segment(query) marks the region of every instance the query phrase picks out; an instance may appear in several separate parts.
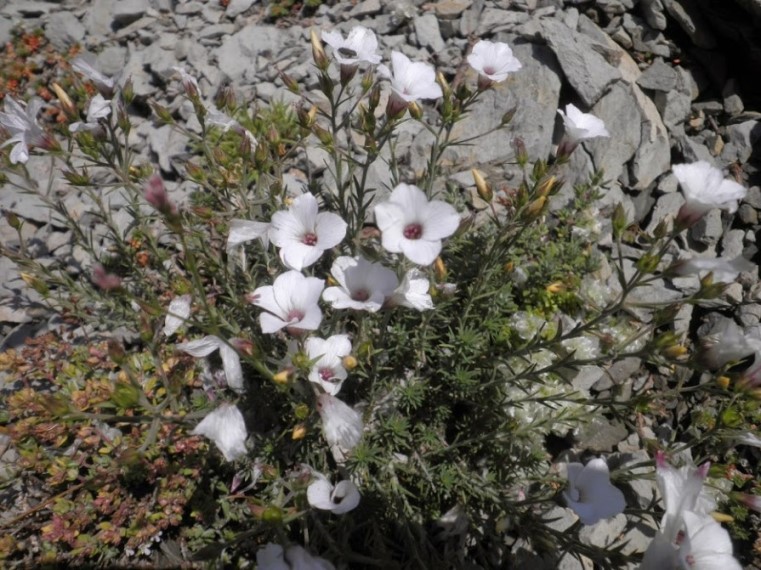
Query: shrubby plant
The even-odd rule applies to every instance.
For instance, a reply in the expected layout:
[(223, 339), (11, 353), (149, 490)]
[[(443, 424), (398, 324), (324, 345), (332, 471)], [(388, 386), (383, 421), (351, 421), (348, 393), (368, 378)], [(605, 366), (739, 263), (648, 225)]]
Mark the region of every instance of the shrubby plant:
[[(0, 122), (6, 130), (4, 164), (8, 183), (39, 195), (72, 230), (76, 247), (87, 253), (84, 267), (64, 258), (43, 263), (30, 257), (22, 244), (2, 250), (22, 267), (27, 284), (77, 330), (75, 346), (51, 335), (3, 356), (3, 368), (22, 382), (3, 410), (3, 425), (21, 457), (16, 476), (47, 498), (7, 521), (0, 549), (8, 564), (207, 561), (219, 567), (254, 563), (262, 569), (351, 567), (412, 568), (506, 567), (519, 563), (520, 540), (529, 542), (540, 564), (565, 553), (592, 558), (600, 567), (615, 568), (643, 558), (620, 541), (605, 549), (580, 540), (578, 528), (624, 513), (633, 524), (666, 512), (641, 568), (737, 566), (727, 533), (710, 515), (718, 503), (729, 507), (739, 522), (758, 504), (747, 481), (756, 474), (727, 442), (759, 443), (748, 427), (758, 421), (758, 366), (743, 374), (730, 367), (759, 349), (755, 340), (723, 346), (723, 338), (709, 340), (713, 363), (706, 364), (673, 329), (677, 308), (714, 299), (749, 265), (740, 260), (670, 262), (674, 239), (712, 207), (733, 209), (745, 190), (702, 163), (674, 167), (688, 202), (675, 220), (662, 220), (651, 235), (631, 225), (622, 206), (605, 216), (595, 205), (606, 188), (602, 171), (575, 188), (572, 206), (552, 215), (548, 206), (561, 187), (570, 154), (585, 138), (610, 136), (601, 121), (569, 104), (562, 114), (566, 133), (553, 156), (529, 159), (519, 138), (513, 142), (521, 180), (511, 187), (473, 170), (473, 197), (446, 186), (445, 151), (467, 142), (452, 135), (482, 94), (521, 69), (507, 44), (481, 41), (468, 57), (471, 75), (452, 84), (431, 66), (394, 51), (386, 69), (371, 31), (358, 27), (345, 39), (335, 31), (311, 37), (320, 98), (282, 77), (303, 100), (297, 108), (240, 106), (228, 90), (214, 102), (204, 100), (195, 79), (182, 68), (176, 72), (197, 124), (180, 124), (174, 114), (153, 101), (156, 122), (173, 124), (188, 136), (193, 153), (179, 178), (194, 190), (184, 203), (128, 145), (133, 98), (128, 77), (117, 83), (77, 59), (72, 90), (56, 90), (66, 126), (40, 123), (37, 100), (24, 104), (8, 96)], [(664, 403), (676, 397), (692, 406), (692, 423), (676, 427), (673, 438), (646, 441), (657, 460), (622, 464), (567, 452), (553, 457), (547, 444), (571, 438), (598, 415), (630, 421), (659, 417)], [(601, 399), (576, 379), (580, 369), (603, 366), (636, 356), (661, 374), (656, 384)], [(23, 166), (32, 151), (49, 155), (74, 191), (81, 191), (96, 226), (82, 224), (61, 195), (45, 194), (33, 186)], [(395, 130), (403, 121), (417, 121), (434, 136), (427, 169), (415, 176), (394, 157)], [(636, 294), (660, 277), (700, 271), (700, 288), (690, 296), (659, 306)], [(285, 186), (283, 173), (302, 162), (309, 144), (319, 144), (331, 159), (326, 174), (311, 177), (303, 194)], [(664, 503), (641, 510), (628, 483), (654, 464)], [(580, 521), (562, 533), (553, 526), (551, 511), (560, 504), (572, 508)], [(381, 160), (391, 173), (391, 188), (371, 187), (368, 172)], [(595, 245), (608, 222), (615, 245), (607, 256)], [(693, 467), (687, 453), (728, 466), (720, 471)], [(644, 249), (637, 263), (627, 264), (621, 249), (634, 244)], [(697, 372), (708, 367), (717, 382), (697, 383)], [(668, 463), (666, 453), (685, 462), (680, 471)], [(20, 230), (23, 221), (8, 213), (7, 222)], [(118, 199), (127, 221), (109, 205)], [(475, 194), (487, 207), (477, 213)]]

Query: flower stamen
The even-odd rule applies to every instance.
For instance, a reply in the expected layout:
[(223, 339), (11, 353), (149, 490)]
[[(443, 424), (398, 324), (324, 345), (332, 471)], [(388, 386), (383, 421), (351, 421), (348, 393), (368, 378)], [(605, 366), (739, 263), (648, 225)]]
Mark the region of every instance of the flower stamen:
[(406, 239), (416, 240), (422, 237), (423, 230), (422, 225), (417, 223), (413, 223), (406, 226), (403, 231), (403, 234)]

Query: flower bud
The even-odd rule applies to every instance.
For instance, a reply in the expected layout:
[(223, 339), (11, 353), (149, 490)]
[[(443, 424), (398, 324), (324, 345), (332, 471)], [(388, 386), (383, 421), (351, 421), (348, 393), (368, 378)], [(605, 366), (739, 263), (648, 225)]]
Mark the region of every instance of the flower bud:
[(44, 297), (48, 294), (49, 288), (47, 284), (42, 280), (40, 278), (25, 272), (21, 272), (20, 276), (24, 282), (38, 293)]
[(642, 273), (649, 274), (655, 272), (660, 262), (660, 256), (653, 254), (643, 254), (637, 262), (636, 266)]
[(439, 71), (436, 75), (436, 81), (442, 89), (443, 97), (444, 99), (448, 99), (451, 95), (451, 88), (449, 84), (443, 74)]
[(273, 381), (278, 384), (284, 385), (288, 383), (293, 372), (293, 368), (287, 368), (280, 371), (273, 375)]
[(169, 110), (165, 107), (153, 101), (149, 103), (154, 113), (160, 121), (166, 124), (173, 124), (174, 120)]
[(170, 200), (162, 179), (158, 174), (153, 174), (148, 180), (144, 192), (144, 196), (147, 202), (151, 205), (158, 211), (168, 217), (177, 215), (177, 209), (173, 202)]
[(346, 87), (351, 81), (355, 76), (358, 69), (358, 65), (356, 64), (346, 65), (348, 64), (340, 64), (340, 82), (342, 87)]
[(555, 294), (563, 292), (567, 290), (566, 285), (561, 281), (557, 281), (550, 284), (545, 287), (545, 291), (551, 294)]
[(476, 169), (472, 169), (471, 173), (474, 179), (477, 191), (480, 198), (486, 202), (490, 202), (493, 198), (493, 193), (491, 188), (485, 180), (480, 171)]
[(281, 523), (283, 519), (283, 510), (276, 506), (271, 505), (265, 508), (262, 513), (261, 516), (262, 521), (270, 523)]
[(134, 92), (133, 83), (131, 77), (128, 77), (124, 83), (122, 87), (120, 92), (121, 98), (125, 106), (129, 106), (133, 101), (135, 96)]
[(250, 357), (254, 357), (258, 355), (258, 350), (255, 344), (250, 340), (236, 337), (229, 340), (232, 347), (236, 349), (242, 355)]
[(295, 441), (303, 439), (307, 433), (307, 429), (305, 423), (299, 423), (292, 429), (291, 439)]
[(57, 97), (61, 105), (61, 107), (64, 112), (69, 118), (74, 119), (78, 118), (78, 112), (76, 107), (67, 94), (57, 83), (53, 82), (51, 86)]
[(748, 508), (757, 512), (761, 512), (761, 496), (757, 495), (752, 495), (744, 493), (732, 493), (731, 496), (736, 500), (744, 505)]
[(298, 84), (291, 76), (284, 72), (279, 70), (279, 75), (288, 90), (295, 94), (300, 94), (300, 88)]
[(555, 176), (551, 176), (544, 179), (538, 186), (536, 192), (538, 196), (545, 197), (549, 197), (555, 189), (561, 185)]
[(119, 381), (115, 383), (113, 392), (111, 398), (120, 408), (133, 408), (137, 406), (140, 400), (140, 396), (141, 394), (139, 388), (131, 382)]
[(386, 114), (389, 119), (393, 119), (401, 117), (408, 107), (408, 102), (403, 99), (396, 94), (392, 92), (388, 99), (386, 110)]
[(8, 210), (3, 210), (3, 215), (11, 228), (18, 231), (22, 228), (23, 222), (16, 213)]
[(731, 382), (730, 378), (724, 375), (723, 375), (716, 378), (716, 383), (720, 388), (725, 390), (729, 388)]
[(423, 116), (423, 109), (419, 106), (417, 102), (412, 102), (408, 104), (408, 109), (411, 116), (416, 120), (420, 121)]
[(324, 50), (321, 40), (316, 31), (317, 30), (312, 29), (310, 35), (312, 50), (313, 60), (318, 69), (325, 71), (329, 65), (329, 61)]
[(511, 122), (515, 115), (517, 110), (517, 107), (513, 107), (513, 108), (507, 111), (502, 117), (501, 121), (500, 126), (504, 126), (503, 127), (507, 125)]
[(666, 356), (673, 359), (677, 359), (682, 357), (688, 354), (688, 350), (685, 346), (677, 344), (669, 347), (664, 350), (663, 353)]
[(107, 273), (105, 269), (102, 265), (98, 264), (93, 267), (91, 278), (92, 282), (100, 289), (106, 291), (114, 291), (120, 289), (122, 285), (122, 279), (115, 274)]
[(435, 259), (433, 266), (434, 271), (437, 281), (442, 282), (446, 280), (448, 272), (446, 267), (441, 257), (440, 256)]
[(294, 411), (295, 417), (299, 420), (304, 420), (310, 416), (311, 412), (311, 408), (306, 404), (302, 403), (297, 405)]
[(547, 198), (542, 196), (536, 199), (529, 204), (526, 209), (526, 215), (529, 221), (535, 220), (541, 216), (543, 212), (545, 206), (547, 202)]
[(331, 133), (327, 130), (315, 124), (312, 128), (312, 131), (322, 144), (328, 147), (332, 146), (333, 142), (333, 138)]
[(523, 139), (519, 137), (515, 137), (513, 140), (513, 147), (515, 154), (517, 163), (522, 167), (526, 165), (528, 161), (528, 155), (526, 147)]
[(714, 511), (711, 513), (711, 517), (718, 523), (729, 523), (734, 521), (734, 518), (730, 515)]
[(348, 371), (355, 369), (358, 365), (358, 361), (355, 357), (351, 355), (343, 356), (342, 363), (343, 367)]
[(624, 231), (629, 225), (625, 209), (622, 203), (618, 203), (614, 211), (612, 219), (612, 223), (613, 235), (618, 238), (622, 235)]

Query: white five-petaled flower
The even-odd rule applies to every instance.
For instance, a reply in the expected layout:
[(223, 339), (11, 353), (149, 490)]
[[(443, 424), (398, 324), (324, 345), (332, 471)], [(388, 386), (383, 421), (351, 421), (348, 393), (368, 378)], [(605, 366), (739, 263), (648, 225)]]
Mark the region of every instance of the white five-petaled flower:
[(325, 559), (313, 556), (307, 552), (304, 548), (298, 545), (293, 545), (289, 546), (284, 550), (282, 546), (277, 544), (270, 543), (265, 545), (257, 551), (256, 560), (258, 570), (335, 570), (335, 566)]
[(414, 268), (407, 271), (401, 283), (395, 290), (387, 302), (387, 306), (402, 306), (415, 309), (419, 311), (429, 310), (434, 308), (433, 301), (430, 295), (430, 285), (429, 281), (419, 269)]
[(678, 261), (674, 269), (676, 274), (681, 275), (686, 275), (697, 274), (702, 278), (712, 272), (714, 282), (725, 283), (730, 283), (735, 281), (741, 272), (745, 272), (754, 271), (758, 266), (741, 256), (732, 259), (722, 258), (716, 258), (712, 259), (704, 258), (695, 258)]
[(699, 161), (694, 163), (673, 165), (672, 170), (680, 185), (686, 202), (677, 213), (677, 222), (686, 227), (695, 223), (709, 211), (715, 208), (724, 209), (733, 214), (738, 208), (738, 202), (746, 196), (748, 190), (740, 184), (732, 180), (724, 178), (722, 172), (705, 161)]
[(10, 160), (12, 164), (24, 163), (28, 162), (30, 146), (46, 147), (49, 137), (37, 122), (37, 116), (43, 105), (43, 100), (34, 97), (25, 107), (10, 96), (5, 96), (4, 112), (0, 113), (0, 125), (12, 136), (0, 145), (0, 148), (14, 144), (10, 154)]
[(593, 525), (603, 519), (611, 518), (623, 512), (626, 505), (624, 495), (618, 488), (611, 484), (607, 463), (601, 458), (597, 458), (588, 462), (585, 466), (580, 463), (569, 463), (567, 467), (568, 483), (568, 489), (562, 493), (567, 504), (579, 517), (582, 524)]
[(360, 501), (360, 494), (355, 484), (348, 480), (341, 481), (334, 486), (329, 482), (325, 476), (319, 473), (314, 473), (318, 478), (307, 487), (307, 498), (310, 505), (315, 508), (322, 510), (327, 510), (337, 514), (343, 514), (356, 508)]
[(165, 320), (165, 323), (163, 331), (164, 335), (168, 337), (173, 335), (186, 321), (190, 315), (191, 311), (191, 295), (183, 295), (175, 298), (170, 302)]
[(384, 65), (378, 66), (379, 74), (391, 80), (392, 89), (396, 95), (406, 102), (410, 103), (422, 99), (435, 99), (443, 96), (442, 88), (436, 81), (436, 73), (434, 67), (424, 62), (413, 62), (401, 52), (393, 51), (391, 57), (393, 73)]
[(279, 211), (274, 214), (271, 221), (270, 239), (280, 250), (280, 258), (288, 268), (300, 271), (316, 262), (325, 250), (331, 249), (340, 243), (346, 234), (347, 224), (341, 217), (332, 212), (319, 212), (316, 197), (309, 193), (305, 193), (296, 198), (287, 211)]
[(721, 321), (710, 333), (702, 337), (699, 342), (701, 363), (712, 370), (716, 370), (731, 362), (739, 361), (754, 353), (761, 353), (761, 339), (745, 334), (744, 330), (732, 320), (727, 319)]
[(69, 132), (90, 131), (98, 130), (102, 127), (97, 120), (107, 118), (111, 113), (111, 101), (105, 98), (99, 93), (92, 98), (89, 105), (86, 116), (86, 122), (78, 122), (72, 123), (69, 127)]
[(355, 26), (349, 33), (345, 40), (339, 31), (322, 31), (321, 36), (323, 41), (333, 48), (334, 56), (339, 63), (343, 65), (353, 65), (363, 61), (373, 64), (378, 64), (381, 60), (381, 56), (377, 53), (378, 47), (378, 43), (375, 34), (370, 30), (362, 26)]
[(246, 453), (245, 443), (247, 436), (247, 432), (243, 416), (239, 409), (233, 404), (223, 404), (205, 416), (203, 420), (195, 427), (192, 433), (196, 435), (202, 435), (212, 440), (221, 452), (227, 461), (233, 461)]
[(390, 269), (378, 263), (373, 263), (362, 257), (353, 257), (341, 256), (336, 259), (331, 268), (331, 274), (340, 286), (328, 287), (323, 294), (323, 299), (337, 309), (352, 309), (376, 312), (382, 307), (387, 298), (391, 296), (399, 284), (396, 274)]
[(467, 59), (470, 66), (482, 76), (487, 78), (490, 82), (501, 82), (505, 80), (509, 74), (519, 70), (522, 66), (518, 59), (514, 57), (513, 53), (508, 44), (500, 42), (493, 42), (486, 40), (481, 40), (474, 45), (472, 50)]
[(565, 130), (565, 138), (558, 150), (558, 154), (570, 154), (573, 150), (581, 141), (593, 138), (610, 136), (603, 121), (597, 117), (591, 114), (581, 112), (577, 107), (569, 103), (566, 107), (565, 112), (559, 109), (558, 112), (563, 119)]
[(243, 392), (243, 374), (239, 356), (236, 350), (217, 336), (210, 335), (200, 339), (177, 344), (178, 349), (192, 356), (199, 358), (208, 356), (217, 350), (219, 350), (226, 379), (228, 386), (239, 393)]
[(459, 214), (451, 205), (439, 200), (429, 201), (421, 189), (414, 185), (400, 184), (392, 192), (388, 201), (376, 205), (374, 211), (377, 224), (382, 233), (382, 245), (388, 251), (394, 253), (402, 253), (413, 262), (420, 265), (430, 265), (440, 253), (442, 246), (442, 239), (449, 237), (457, 230), (460, 220)]
[(324, 280), (312, 277), (306, 277), (296, 270), (290, 270), (278, 276), (272, 286), (263, 286), (256, 289), (251, 296), (251, 303), (268, 311), (260, 314), (260, 324), (264, 333), (273, 333), (285, 328), (292, 334), (298, 334), (306, 330), (316, 330), (319, 326), (322, 319), (322, 313), (317, 303), (324, 288)]
[(343, 382), (348, 376), (347, 372), (343, 365), (343, 358), (351, 354), (351, 343), (347, 335), (341, 334), (324, 339), (316, 337), (311, 337), (306, 340), (304, 347), (309, 359), (314, 361), (308, 377), (310, 381), (321, 386), (324, 391), (331, 395), (335, 395), (339, 392)]
[(317, 410), (321, 417), (324, 436), (330, 446), (337, 461), (341, 461), (345, 458), (345, 454), (354, 448), (359, 442), (362, 436), (363, 426), (361, 415), (351, 407), (332, 395), (326, 393), (318, 395), (317, 402)]
[(72, 68), (79, 73), (92, 82), (103, 96), (109, 98), (113, 96), (116, 80), (113, 78), (105, 75), (98, 71), (81, 57), (75, 59), (72, 63)]

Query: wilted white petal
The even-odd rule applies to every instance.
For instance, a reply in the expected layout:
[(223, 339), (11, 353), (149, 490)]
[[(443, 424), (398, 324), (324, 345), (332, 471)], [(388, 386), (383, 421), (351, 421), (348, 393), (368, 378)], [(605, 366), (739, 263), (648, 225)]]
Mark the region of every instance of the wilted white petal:
[(604, 122), (596, 116), (582, 112), (572, 104), (568, 104), (565, 111), (557, 110), (564, 122), (565, 130), (567, 136), (573, 143), (577, 143), (583, 140), (599, 137), (609, 137), (610, 135), (605, 126)]
[(268, 223), (238, 219), (233, 219), (230, 223), (227, 245), (228, 251), (246, 242), (257, 239), (261, 240), (264, 248), (267, 249), (269, 242), (269, 236), (270, 224)]
[(406, 273), (402, 282), (389, 299), (389, 306), (403, 306), (421, 311), (433, 309), (434, 305), (430, 293), (430, 286), (429, 281), (423, 272), (418, 269), (410, 269)]
[(331, 511), (335, 514), (343, 514), (356, 508), (360, 501), (360, 495), (358, 489), (351, 481), (345, 480), (340, 482), (335, 486), (331, 485), (329, 481), (321, 476), (307, 488), (307, 498), (310, 505), (318, 509)]
[(191, 295), (183, 295), (173, 299), (169, 305), (164, 327), (163, 331), (164, 335), (168, 337), (174, 334), (185, 322), (189, 318), (191, 311)]
[(196, 427), (192, 433), (196, 435), (202, 435), (212, 440), (228, 461), (233, 461), (246, 453), (245, 441), (247, 437), (247, 432), (243, 415), (235, 405), (229, 404), (223, 404), (205, 417)]
[(342, 401), (328, 394), (320, 394), (317, 399), (317, 409), (322, 419), (323, 433), (329, 445), (338, 447), (341, 451), (348, 452), (358, 444), (362, 436), (363, 426), (361, 415)]
[(364, 61), (373, 64), (378, 64), (381, 60), (381, 56), (377, 53), (378, 45), (375, 34), (370, 30), (362, 26), (354, 26), (345, 40), (340, 32), (336, 31), (327, 32), (323, 31), (321, 35), (323, 41), (333, 49), (334, 56), (339, 63), (343, 65), (352, 65)]

